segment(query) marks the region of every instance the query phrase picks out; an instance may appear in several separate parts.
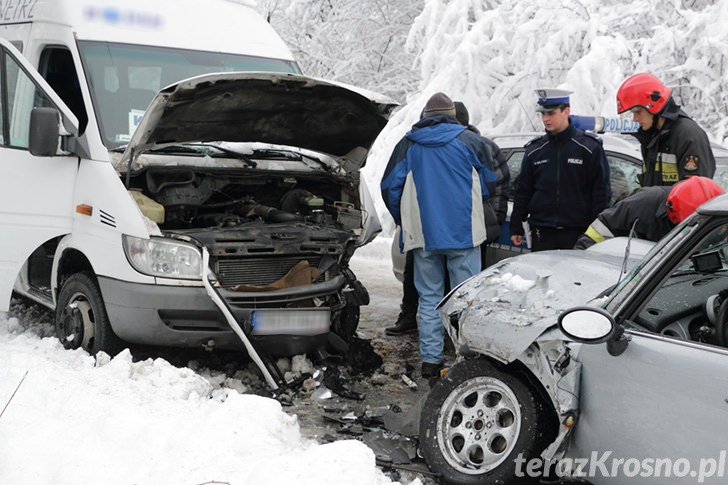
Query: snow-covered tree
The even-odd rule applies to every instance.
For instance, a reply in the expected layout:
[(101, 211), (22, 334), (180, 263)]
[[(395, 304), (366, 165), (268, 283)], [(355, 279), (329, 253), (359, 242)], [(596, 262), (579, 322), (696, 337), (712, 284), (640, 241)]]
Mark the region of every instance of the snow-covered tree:
[(415, 60), (414, 55), (404, 50), (405, 40), (411, 25), (421, 8), (422, 0), (400, 0), (396, 2), (381, 0), (266, 0), (259, 2), (259, 8), (289, 45), (306, 74), (353, 84), (388, 95), (401, 102), (405, 101), (407, 94), (417, 89), (420, 75), (413, 67)]
[(623, 80), (635, 72), (652, 72), (673, 88), (676, 100), (702, 125), (713, 139), (723, 142), (728, 136), (728, 77), (723, 46), (728, 42), (728, 31), (720, 27), (728, 17), (728, 2), (670, 0), (666, 2), (605, 0), (522, 0), (518, 1), (448, 0), (425, 0), (423, 12), (415, 19), (406, 46), (416, 53), (421, 80), (418, 92), (410, 95), (410, 103), (397, 113), (375, 144), (365, 175), (372, 185), (377, 185), (392, 147), (417, 118), (427, 98), (436, 91), (442, 91), (464, 102), (469, 108), (472, 122), (486, 133), (531, 130), (542, 125), (535, 111), (536, 87), (556, 87), (572, 90), (572, 113), (616, 116), (616, 91)]
[(720, 19), (728, 19), (728, 2), (686, 1), (673, 0), (669, 2), (605, 0), (532, 0), (516, 1), (426, 0), (423, 12), (414, 22), (408, 41), (410, 46), (421, 45), (419, 58), (424, 99), (438, 89), (466, 102), (476, 123), (486, 131), (514, 131), (527, 129), (539, 121), (533, 112), (535, 98), (534, 90), (539, 87), (559, 87), (573, 90), (573, 111), (584, 114), (616, 115), (615, 94), (621, 82), (629, 75), (643, 71), (654, 73), (675, 90), (675, 98), (719, 140), (726, 138), (726, 127), (719, 121), (726, 118), (728, 105), (725, 101), (727, 82), (724, 46), (728, 38), (728, 31), (722, 29)]
[[(468, 104), (475, 124), (487, 131), (516, 131), (541, 126), (533, 111), (534, 89), (542, 86), (573, 89), (574, 112), (615, 115), (615, 93), (620, 83), (630, 74), (643, 71), (654, 73), (675, 90), (675, 97), (719, 142), (728, 138), (728, 82), (725, 49), (728, 31), (721, 26), (728, 17), (728, 2), (717, 0), (638, 0), (630, 3), (619, 0), (399, 0), (258, 0), (258, 7), (290, 45), (307, 74), (347, 82), (394, 96), (399, 102), (413, 102), (415, 114), (430, 94), (440, 89)], [(248, 3), (253, 0), (231, 0)]]
[(728, 43), (728, 29), (722, 28), (728, 18), (728, 0), (636, 0), (628, 3), (621, 0), (404, 0), (393, 2), (378, 0), (259, 0), (259, 5), (292, 48), (307, 73), (359, 85), (394, 97), (403, 104), (375, 143), (365, 175), (384, 214), (376, 189), (393, 146), (417, 119), (428, 97), (439, 90), (468, 105), (472, 122), (486, 133), (541, 130), (540, 120), (535, 112), (536, 88), (554, 87), (572, 90), (572, 113), (616, 116), (616, 91), (623, 80), (637, 72), (652, 72), (673, 88), (676, 101), (705, 128), (712, 140), (725, 143), (728, 139), (728, 71), (725, 47)]

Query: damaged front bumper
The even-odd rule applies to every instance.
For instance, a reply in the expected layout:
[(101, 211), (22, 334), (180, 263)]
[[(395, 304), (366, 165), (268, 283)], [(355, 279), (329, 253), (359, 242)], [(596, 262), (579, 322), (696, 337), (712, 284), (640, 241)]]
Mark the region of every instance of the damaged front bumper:
[[(243, 344), (204, 287), (152, 285), (133, 283), (99, 276), (99, 283), (113, 330), (121, 338), (131, 343), (192, 348), (243, 350)], [(345, 304), (343, 292), (348, 280), (342, 275), (338, 275), (330, 280), (301, 286), (263, 292), (242, 292), (217, 289), (220, 295), (228, 304), (234, 317), (249, 336), (274, 355), (293, 355), (307, 352), (325, 345), (333, 312), (340, 311)], [(322, 306), (299, 306), (313, 302), (320, 302)]]
[(555, 325), (559, 309), (548, 305), (551, 294), (548, 275), (535, 277), (532, 281), (517, 280), (507, 273), (496, 270), (488, 277), (482, 275), (474, 277), (461, 287), (456, 289), (441, 303), (440, 314), (447, 332), (453, 342), (459, 360), (477, 357), (486, 357), (507, 366), (514, 364), (524, 367), (531, 375), (530, 384), (538, 387), (539, 393), (553, 410), (559, 426), (555, 439), (540, 455), (546, 464), (562, 458), (567, 450), (570, 434), (577, 421), (579, 412), (579, 389), (582, 365), (577, 359), (579, 344), (567, 341)]

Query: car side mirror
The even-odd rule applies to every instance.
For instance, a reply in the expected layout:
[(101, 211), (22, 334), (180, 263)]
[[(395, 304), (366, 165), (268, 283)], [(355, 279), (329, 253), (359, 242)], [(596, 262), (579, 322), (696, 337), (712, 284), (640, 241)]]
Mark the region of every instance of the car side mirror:
[(614, 334), (617, 326), (612, 316), (607, 312), (600, 308), (590, 307), (576, 307), (566, 311), (559, 316), (558, 321), (559, 329), (569, 338), (579, 343), (596, 344), (608, 341)]
[(610, 355), (615, 356), (621, 355), (627, 348), (628, 339), (624, 335), (624, 330), (614, 319), (611, 314), (601, 308), (584, 306), (572, 308), (562, 313), (558, 319), (559, 329), (571, 340), (585, 344), (596, 344), (607, 342), (607, 349)]
[(59, 112), (55, 108), (45, 107), (38, 107), (31, 110), (29, 133), (29, 150), (32, 155), (42, 157), (48, 157), (57, 155), (59, 144)]

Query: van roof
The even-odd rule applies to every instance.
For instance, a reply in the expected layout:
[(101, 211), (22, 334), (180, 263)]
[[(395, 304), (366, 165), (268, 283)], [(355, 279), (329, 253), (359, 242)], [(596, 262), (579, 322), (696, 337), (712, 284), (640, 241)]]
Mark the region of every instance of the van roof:
[(294, 60), (290, 51), (268, 22), (250, 5), (223, 0), (109, 0), (101, 3), (93, 0), (55, 0), (38, 2), (29, 7), (18, 5), (13, 12), (6, 14), (3, 23), (37, 22), (60, 24), (70, 26), (78, 40), (103, 41), (130, 44), (147, 45), (215, 52), (222, 52), (289, 60)]

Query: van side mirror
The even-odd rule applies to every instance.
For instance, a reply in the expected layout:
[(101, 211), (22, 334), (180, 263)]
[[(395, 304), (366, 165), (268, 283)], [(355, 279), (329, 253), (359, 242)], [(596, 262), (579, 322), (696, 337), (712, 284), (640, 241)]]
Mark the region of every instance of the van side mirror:
[(57, 109), (49, 107), (39, 107), (33, 109), (31, 112), (29, 134), (29, 151), (33, 156), (48, 157), (57, 155), (59, 144), (59, 113)]

